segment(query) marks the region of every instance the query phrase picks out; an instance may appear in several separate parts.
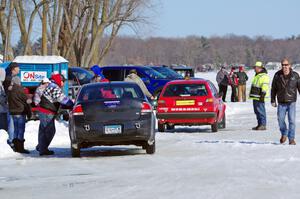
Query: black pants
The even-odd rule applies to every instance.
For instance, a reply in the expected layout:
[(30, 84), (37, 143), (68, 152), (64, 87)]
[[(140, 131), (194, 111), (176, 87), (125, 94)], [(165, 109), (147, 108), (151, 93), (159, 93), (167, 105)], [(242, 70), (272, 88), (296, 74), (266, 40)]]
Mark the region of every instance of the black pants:
[(237, 90), (237, 86), (231, 86), (232, 90), (231, 97), (231, 102), (237, 102), (238, 101)]
[(227, 84), (226, 86), (224, 85), (220, 85), (219, 83), (218, 87), (219, 85), (219, 95), (222, 95), (222, 100), (225, 102), (227, 91)]

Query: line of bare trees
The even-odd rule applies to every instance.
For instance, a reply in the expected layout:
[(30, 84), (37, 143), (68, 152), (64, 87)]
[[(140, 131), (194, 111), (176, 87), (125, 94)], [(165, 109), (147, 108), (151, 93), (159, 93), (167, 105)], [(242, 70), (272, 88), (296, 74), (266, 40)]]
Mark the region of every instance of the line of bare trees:
[(60, 55), (70, 60), (72, 64), (85, 67), (95, 64), (100, 64), (105, 56), (109, 51), (116, 36), (122, 27), (127, 26), (133, 26), (146, 22), (146, 17), (142, 11), (146, 9), (151, 9), (151, 1), (147, 0), (0, 0), (0, 32), (6, 60), (12, 60), (15, 56), (11, 40), (13, 28), (17, 28), (21, 35), (20, 42), (22, 49), (18, 49), (18, 55), (32, 55), (35, 46), (31, 38), (37, 35), (33, 33), (34, 29), (41, 29), (40, 52), (41, 55)]
[(214, 64), (218, 66), (226, 64), (236, 64), (234, 63), (245, 64), (250, 66), (257, 60), (261, 60), (265, 62), (274, 61), (280, 61), (282, 58), (287, 56), (295, 62), (300, 62), (300, 36), (294, 36), (284, 39), (273, 39), (268, 37), (262, 36), (251, 38), (244, 36), (229, 35), (221, 37), (205, 37), (191, 36), (184, 38), (152, 38), (142, 39), (134, 37), (118, 37), (115, 41), (110, 53), (105, 57), (105, 64), (164, 64), (168, 65), (173, 64), (181, 64), (195, 66), (199, 66), (208, 63)]

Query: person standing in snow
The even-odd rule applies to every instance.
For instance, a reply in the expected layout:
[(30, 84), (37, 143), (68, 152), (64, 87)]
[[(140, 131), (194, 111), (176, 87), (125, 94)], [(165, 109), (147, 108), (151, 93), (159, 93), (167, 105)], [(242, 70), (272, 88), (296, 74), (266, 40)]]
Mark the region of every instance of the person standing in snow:
[(265, 100), (269, 95), (269, 76), (267, 75), (267, 71), (264, 67), (262, 63), (263, 62), (257, 61), (254, 67), (255, 73), (256, 73), (254, 79), (253, 77), (250, 93), (250, 99), (254, 100), (253, 101), (253, 104), (254, 112), (256, 115), (257, 120), (258, 124), (257, 126), (252, 128), (252, 130), (266, 130), (266, 124), (267, 120), (266, 119)]
[(224, 66), (223, 65), (217, 74), (216, 79), (219, 89), (219, 93), (222, 97), (222, 100), (225, 102), (227, 92), (228, 82), (228, 72), (226, 71)]
[(230, 72), (229, 75), (229, 83), (232, 89), (231, 98), (231, 102), (237, 102), (238, 100), (237, 93), (238, 83), (238, 79), (236, 74), (235, 71), (236, 68), (234, 67), (232, 67)]
[(41, 100), (39, 104), (39, 118), (40, 122), (38, 136), (38, 144), (36, 148), (39, 152), (40, 156), (47, 155), (53, 155), (54, 151), (49, 150), (48, 148), (54, 136), (56, 131), (55, 126), (55, 118), (58, 112), (60, 105), (63, 105), (70, 108), (73, 107), (73, 103), (71, 99), (65, 96), (61, 88), (64, 86), (64, 82), (65, 80), (63, 76), (59, 74), (53, 74), (51, 77), (51, 82), (44, 91), (42, 95)]
[(14, 126), (14, 133), (12, 142), (15, 150), (15, 152), (22, 153), (29, 153), (29, 151), (24, 148), (24, 144), (25, 140), (24, 137), (26, 121), (26, 115), (29, 119), (31, 116), (31, 105), (30, 107), (31, 100), (28, 99), (21, 84), (20, 78), (16, 75), (19, 73), (19, 67), (17, 64), (13, 64), (9, 67), (11, 68), (12, 76), (10, 83), (7, 89), (7, 90), (9, 113), (11, 115)]
[[(286, 142), (287, 138), (289, 139), (289, 145), (296, 145), (295, 138), (295, 124), (296, 112), (297, 90), (300, 94), (300, 78), (298, 73), (292, 70), (289, 60), (285, 58), (281, 61), (282, 69), (276, 72), (273, 79), (272, 83), (271, 94), (271, 103), (273, 107), (277, 107), (277, 116), (280, 130), (281, 134), (280, 143), (282, 144)], [(287, 114), (288, 116), (289, 129), (288, 129), (285, 120)], [(277, 96), (277, 102), (275, 101)], [(278, 101), (278, 106), (276, 105)]]
[(125, 79), (126, 82), (133, 82), (139, 85), (139, 86), (145, 95), (152, 100), (154, 100), (154, 98), (150, 92), (148, 90), (146, 86), (142, 80), (137, 74), (137, 71), (135, 69), (131, 69), (129, 73)]
[(38, 87), (37, 87), (35, 92), (34, 95), (33, 101), (35, 106), (39, 106), (39, 104), (41, 100), (42, 95), (44, 91), (48, 86), (50, 82), (50, 80), (49, 79), (45, 77), (44, 79), (43, 77), (43, 79)]
[(248, 79), (248, 77), (245, 71), (243, 66), (239, 66), (239, 72), (236, 72), (236, 73), (238, 80), (238, 101), (241, 102), (245, 102), (246, 100), (246, 83)]
[(7, 132), (8, 128), (8, 112), (7, 97), (5, 91), (4, 92), (3, 82), (5, 79), (6, 73), (4, 69), (2, 68), (0, 68), (0, 129), (6, 130)]

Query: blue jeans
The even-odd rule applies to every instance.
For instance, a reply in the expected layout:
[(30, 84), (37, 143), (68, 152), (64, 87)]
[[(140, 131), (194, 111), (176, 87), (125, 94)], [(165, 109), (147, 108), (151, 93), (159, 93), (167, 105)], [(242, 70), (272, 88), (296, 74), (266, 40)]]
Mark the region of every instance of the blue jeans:
[(38, 144), (39, 152), (42, 153), (46, 152), (55, 134), (56, 129), (55, 128), (55, 115), (49, 114), (47, 114), (39, 112), (39, 119), (40, 121), (38, 139)]
[[(288, 136), (289, 140), (294, 139), (295, 137), (295, 126), (296, 108), (296, 103), (294, 102), (292, 103), (279, 103), (277, 111), (278, 121), (280, 129), (282, 136)], [(286, 114), (288, 115), (288, 118), (289, 128), (287, 129), (286, 121), (285, 123)]]
[(12, 118), (14, 126), (14, 139), (17, 139), (22, 141), (24, 140), (24, 136), (26, 120), (26, 116), (24, 115), (12, 115)]
[(13, 143), (12, 142), (14, 138), (14, 124), (13, 120), (12, 115), (11, 116), (8, 112), (7, 116), (8, 126), (8, 131), (7, 129), (8, 134), (8, 138), (7, 142), (9, 145)]
[(266, 126), (266, 116), (265, 103), (263, 102), (261, 102), (257, 100), (253, 100), (253, 104), (254, 112), (255, 112), (258, 123), (258, 125), (261, 125)]

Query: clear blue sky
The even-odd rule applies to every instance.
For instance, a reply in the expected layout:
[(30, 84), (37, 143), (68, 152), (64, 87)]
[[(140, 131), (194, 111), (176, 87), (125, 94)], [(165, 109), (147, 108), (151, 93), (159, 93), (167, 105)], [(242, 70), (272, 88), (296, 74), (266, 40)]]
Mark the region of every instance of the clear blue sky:
[(157, 13), (153, 20), (156, 25), (155, 29), (150, 31), (146, 36), (180, 37), (191, 35), (201, 35), (208, 36), (217, 35), (221, 36), (232, 33), (239, 35), (246, 35), (251, 37), (261, 35), (271, 36), (274, 38), (285, 38), (292, 35), (296, 35), (300, 34), (300, 0), (153, 0), (158, 3), (159, 1), (160, 5), (156, 7)]

